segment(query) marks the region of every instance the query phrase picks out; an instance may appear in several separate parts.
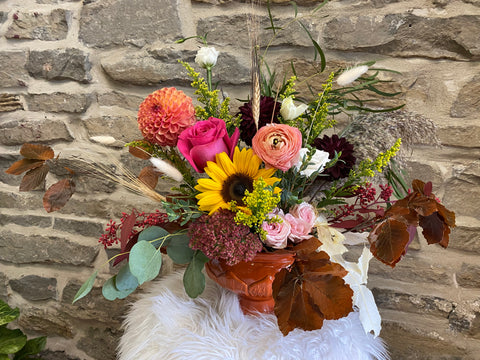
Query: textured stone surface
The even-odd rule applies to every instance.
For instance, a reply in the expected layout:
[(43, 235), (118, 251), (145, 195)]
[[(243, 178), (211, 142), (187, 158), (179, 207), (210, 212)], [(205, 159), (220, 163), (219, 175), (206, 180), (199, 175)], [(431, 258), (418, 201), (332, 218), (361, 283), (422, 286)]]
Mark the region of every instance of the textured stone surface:
[(169, 0), (138, 0), (134, 2), (127, 0), (108, 0), (102, 1), (87, 2), (82, 8), (79, 37), (87, 46), (100, 47), (107, 47), (113, 45), (120, 45), (131, 44), (141, 47), (147, 43), (151, 43), (159, 39), (165, 42), (171, 42), (183, 36), (181, 24), (176, 6), (178, 2)]
[(18, 110), (23, 110), (23, 105), (18, 95), (3, 93), (4, 94), (0, 94), (0, 112), (8, 112)]
[(134, 140), (141, 139), (142, 137), (136, 121), (136, 113), (123, 116), (119, 115), (108, 115), (100, 117), (89, 118), (83, 121), (90, 137), (96, 136), (113, 134), (117, 140), (120, 140), (126, 143)]
[(97, 222), (89, 221), (85, 221), (73, 219), (68, 219), (60, 218), (56, 217), (54, 221), (53, 230), (59, 230), (69, 232), (74, 234), (78, 234), (84, 236), (99, 237), (103, 232), (103, 224)]
[[(250, 54), (248, 50), (251, 45), (248, 31), (239, 31), (239, 29), (244, 29), (249, 20), (247, 14), (235, 14), (233, 15), (212, 16), (199, 19), (197, 26), (196, 33), (202, 35), (208, 33), (208, 42), (215, 45), (219, 48), (230, 45), (242, 49), (240, 53), (248, 58)], [(284, 20), (280, 20), (274, 17), (275, 26), (284, 28), (284, 30), (278, 32), (271, 44), (274, 46), (291, 45), (307, 47), (313, 46), (306, 32), (294, 21), (287, 27), (287, 23), (292, 19)], [(272, 30), (264, 29), (261, 25), (258, 34), (258, 42), (260, 46), (265, 46), (269, 43), (273, 36)], [(269, 18), (265, 16), (259, 16), (260, 24), (270, 24)], [(316, 33), (315, 29), (309, 29), (314, 39), (316, 38)]]
[(63, 238), (56, 236), (26, 235), (4, 229), (0, 229), (0, 260), (16, 264), (41, 263), (55, 263), (87, 266), (91, 265), (98, 252), (98, 248), (75, 243)]
[(12, 24), (9, 27), (5, 35), (5, 37), (12, 39), (35, 39), (49, 41), (65, 39), (67, 35), (68, 29), (67, 19), (68, 13), (65, 9), (56, 9), (49, 13), (30, 12), (26, 13), (15, 13)]
[(57, 280), (54, 278), (47, 278), (35, 275), (30, 275), (15, 279), (9, 280), (9, 284), (12, 290), (20, 294), (24, 299), (32, 301), (46, 300), (51, 299), (56, 299), (57, 295), (56, 286), (57, 288)]
[(457, 283), (461, 286), (467, 288), (480, 288), (480, 266), (470, 265), (472, 264), (463, 263), (460, 270), (456, 275)]
[(425, 314), (438, 316), (447, 318), (455, 306), (452, 302), (445, 299), (433, 296), (421, 295), (415, 295), (403, 293), (388, 289), (373, 288), (372, 290), (378, 307), (382, 309), (390, 309), (405, 312), (411, 312), (419, 314)]
[[(55, 351), (45, 350), (41, 352), (40, 351), (39, 356), (44, 360), (81, 360), (81, 359), (68, 356), (64, 351)], [(37, 1), (41, 1), (43, 0), (39, 0)], [(46, 1), (48, 0), (44, 0), (42, 1)]]
[(2, 69), (0, 72), (0, 83), (3, 88), (7, 88), (25, 86), (29, 78), (28, 73), (25, 68), (27, 63), (27, 59), (28, 53), (24, 50), (14, 50), (10, 51), (0, 51), (0, 68)]
[(449, 248), (460, 250), (465, 252), (472, 253), (480, 254), (480, 227), (476, 226), (469, 227), (465, 226), (457, 226), (452, 230), (451, 237), (452, 240), (449, 244)]
[(23, 328), (27, 328), (31, 331), (34, 331), (48, 337), (59, 336), (65, 338), (73, 338), (75, 330), (67, 318), (61, 317), (53, 310), (31, 307), (30, 308), (22, 307), (18, 321), (19, 326)]
[(480, 126), (477, 119), (473, 120), (464, 120), (463, 124), (459, 125), (449, 124), (438, 128), (437, 133), (439, 138), (444, 145), (456, 146), (460, 146), (470, 148), (476, 148), (480, 142)]
[(395, 56), (436, 58), (467, 59), (476, 59), (480, 57), (480, 46), (477, 35), (480, 31), (480, 19), (476, 16), (465, 15), (448, 18), (435, 18), (423, 17), (412, 14), (390, 14), (383, 16), (364, 15), (356, 16), (339, 16), (328, 21), (323, 29), (323, 37), (327, 48), (336, 50), (365, 51)]
[(56, 92), (49, 94), (28, 94), (25, 98), (29, 111), (41, 111), (58, 113), (58, 112), (81, 113), (85, 112), (91, 102), (90, 96), (86, 94), (76, 94)]
[(7, 301), (7, 297), (8, 293), (7, 288), (7, 278), (5, 274), (1, 272), (0, 273), (0, 299), (4, 300), (2, 301)]
[(119, 339), (122, 334), (122, 332), (116, 329), (106, 328), (107, 329), (89, 328), (85, 337), (81, 338), (78, 343), (78, 348), (82, 350), (87, 354), (98, 360), (116, 360), (116, 349)]
[(100, 106), (117, 106), (125, 108), (130, 110), (137, 111), (139, 106), (144, 99), (144, 97), (123, 93), (116, 91), (112, 91), (112, 92), (97, 94), (97, 101)]
[(72, 138), (66, 126), (63, 122), (58, 120), (45, 118), (43, 119), (35, 119), (26, 115), (24, 116), (26, 117), (18, 120), (8, 120), (0, 122), (0, 143), (7, 145), (19, 145), (28, 142), (49, 142), (61, 140), (66, 141), (70, 141)]
[(79, 49), (69, 48), (65, 49), (60, 49), (37, 51), (31, 51), (28, 58), (27, 69), (31, 76), (48, 80), (71, 80), (83, 83), (89, 82), (91, 79), (90, 71), (91, 65), (88, 55)]
[(479, 161), (475, 161), (466, 166), (458, 167), (454, 178), (446, 183), (448, 190), (443, 199), (443, 203), (448, 207), (454, 209), (457, 215), (464, 215), (480, 219), (480, 209), (477, 203), (471, 201), (471, 199), (480, 199), (480, 170)]
[(52, 226), (52, 218), (49, 216), (44, 216), (28, 215), (24, 214), (20, 215), (15, 215), (11, 214), (1, 213), (0, 216), (0, 225), (5, 226), (9, 224), (16, 224), (26, 226), (34, 226), (44, 228), (48, 228)]
[(480, 110), (480, 75), (477, 75), (464, 85), (460, 91), (452, 107), (450, 112), (452, 117), (461, 118), (473, 115), (477, 115)]

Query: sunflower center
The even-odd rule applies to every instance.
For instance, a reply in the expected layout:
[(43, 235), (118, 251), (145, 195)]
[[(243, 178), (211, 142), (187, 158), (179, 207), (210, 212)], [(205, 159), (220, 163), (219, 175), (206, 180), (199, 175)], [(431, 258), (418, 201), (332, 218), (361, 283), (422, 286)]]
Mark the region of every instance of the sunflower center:
[(223, 200), (227, 203), (233, 200), (237, 202), (237, 205), (243, 206), (245, 205), (242, 200), (247, 189), (250, 193), (253, 189), (253, 179), (247, 175), (239, 173), (237, 173), (230, 176), (224, 181), (221, 193)]

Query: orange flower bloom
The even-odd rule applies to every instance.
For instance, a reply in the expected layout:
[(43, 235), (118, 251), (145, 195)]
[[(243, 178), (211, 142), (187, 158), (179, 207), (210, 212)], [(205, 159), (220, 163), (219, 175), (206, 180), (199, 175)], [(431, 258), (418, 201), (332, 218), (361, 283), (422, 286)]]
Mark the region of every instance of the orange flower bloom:
[(259, 156), (265, 163), (269, 167), (273, 167), (281, 170), (285, 172), (299, 161), (299, 154), (302, 144), (302, 137), (301, 133), (297, 128), (282, 124), (269, 124), (261, 128), (260, 128), (252, 140), (252, 147), (257, 156)]
[(148, 95), (140, 105), (138, 115), (138, 125), (141, 132), (145, 139), (150, 142), (162, 146), (176, 146), (178, 137), (182, 131), (194, 124), (195, 120), (195, 111), (191, 98), (186, 95), (181, 91), (172, 87), (170, 88), (163, 88)]

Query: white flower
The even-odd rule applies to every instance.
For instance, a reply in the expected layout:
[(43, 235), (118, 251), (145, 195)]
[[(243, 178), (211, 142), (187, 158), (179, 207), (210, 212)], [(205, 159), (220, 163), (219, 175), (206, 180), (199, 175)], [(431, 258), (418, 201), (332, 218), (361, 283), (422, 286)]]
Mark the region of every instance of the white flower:
[(216, 65), (217, 60), (219, 53), (214, 47), (203, 47), (199, 49), (195, 58), (195, 62), (199, 65), (204, 68), (210, 68)]
[(156, 158), (151, 157), (150, 161), (156, 169), (156, 170), (160, 172), (166, 176), (171, 178), (176, 181), (179, 182), (183, 181), (183, 176), (176, 168), (165, 161), (157, 158)]
[[(329, 153), (321, 150), (316, 150), (309, 163), (305, 169), (300, 172), (300, 174), (306, 177), (310, 177), (314, 172), (320, 173), (329, 160)], [(300, 159), (303, 159), (308, 153), (308, 148), (302, 148), (299, 153), (300, 153)], [(296, 166), (297, 171), (302, 167), (303, 161), (300, 161)]]
[(360, 66), (358, 66), (345, 71), (337, 78), (337, 82), (340, 86), (344, 86), (348, 85), (352, 83), (362, 75), (368, 71), (368, 66), (364, 65)]
[(293, 100), (292, 96), (285, 98), (282, 102), (281, 108), (280, 109), (280, 113), (284, 120), (293, 120), (300, 116), (308, 107), (308, 105), (304, 104), (300, 104), (299, 106), (295, 106)]
[(104, 145), (108, 145), (113, 144), (116, 140), (114, 137), (110, 136), (92, 136), (94, 137), (90, 137), (90, 140)]

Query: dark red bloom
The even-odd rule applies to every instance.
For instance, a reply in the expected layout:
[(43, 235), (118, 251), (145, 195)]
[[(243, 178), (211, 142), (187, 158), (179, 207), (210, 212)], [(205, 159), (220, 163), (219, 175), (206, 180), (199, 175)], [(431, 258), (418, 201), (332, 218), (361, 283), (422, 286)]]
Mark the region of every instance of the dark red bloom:
[[(252, 112), (251, 101), (250, 101), (239, 108), (242, 119), (240, 126), (240, 137), (248, 146), (252, 146), (252, 139), (257, 131)], [(281, 103), (277, 102), (272, 97), (262, 96), (260, 100), (260, 106), (259, 129), (269, 123), (279, 123), (278, 118), (279, 110), (280, 112)]]
[(323, 173), (329, 175), (329, 178), (334, 180), (347, 177), (355, 164), (356, 159), (353, 154), (354, 152), (353, 145), (347, 141), (348, 140), (335, 134), (331, 137), (325, 135), (322, 139), (318, 138), (314, 140), (313, 145), (318, 149), (328, 152), (331, 158), (335, 157), (335, 153), (342, 153), (335, 165), (325, 170)]

